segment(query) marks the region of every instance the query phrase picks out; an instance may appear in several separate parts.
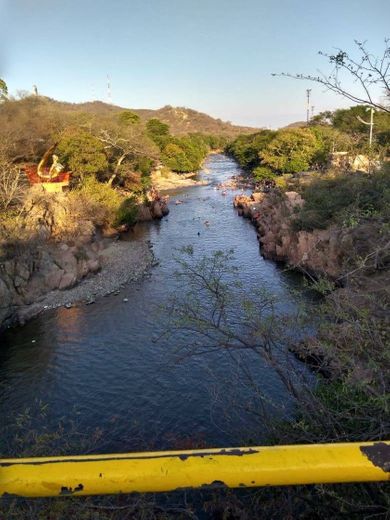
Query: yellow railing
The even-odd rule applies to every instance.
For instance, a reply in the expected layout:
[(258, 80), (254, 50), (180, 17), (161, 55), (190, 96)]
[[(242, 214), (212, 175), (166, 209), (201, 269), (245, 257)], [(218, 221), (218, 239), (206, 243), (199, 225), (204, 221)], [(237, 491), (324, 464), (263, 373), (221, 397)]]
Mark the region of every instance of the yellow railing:
[(38, 497), (68, 495), (93, 495), (138, 492), (160, 492), (188, 488), (193, 488), (226, 486), (231, 488), (290, 485), (300, 484), (382, 481), (390, 480), (390, 441), (381, 442), (324, 444), (242, 448), (210, 449), (186, 451), (132, 453), (124, 454), (35, 458), (27, 459), (0, 459), (0, 496), (13, 495), (28, 497)]

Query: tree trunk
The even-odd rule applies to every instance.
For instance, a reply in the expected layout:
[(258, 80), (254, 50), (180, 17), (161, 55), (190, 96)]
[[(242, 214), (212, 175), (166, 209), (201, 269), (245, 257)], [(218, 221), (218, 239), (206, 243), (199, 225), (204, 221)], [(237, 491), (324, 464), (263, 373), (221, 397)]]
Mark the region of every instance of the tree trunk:
[(120, 167), (124, 159), (126, 158), (127, 154), (125, 153), (123, 154), (122, 154), (118, 160), (113, 173), (107, 182), (107, 184), (111, 186), (117, 175)]

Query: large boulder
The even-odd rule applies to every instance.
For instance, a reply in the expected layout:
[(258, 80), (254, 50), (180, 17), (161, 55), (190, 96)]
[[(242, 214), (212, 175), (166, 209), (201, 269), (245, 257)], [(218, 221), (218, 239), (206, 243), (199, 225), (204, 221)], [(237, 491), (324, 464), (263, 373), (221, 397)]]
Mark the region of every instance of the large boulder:
[(163, 217), (163, 214), (160, 202), (159, 201), (155, 201), (151, 203), (151, 207), (150, 208), (153, 218), (160, 219)]
[(153, 218), (150, 207), (145, 205), (141, 205), (138, 209), (138, 221), (142, 222), (145, 221), (149, 221), (153, 220)]

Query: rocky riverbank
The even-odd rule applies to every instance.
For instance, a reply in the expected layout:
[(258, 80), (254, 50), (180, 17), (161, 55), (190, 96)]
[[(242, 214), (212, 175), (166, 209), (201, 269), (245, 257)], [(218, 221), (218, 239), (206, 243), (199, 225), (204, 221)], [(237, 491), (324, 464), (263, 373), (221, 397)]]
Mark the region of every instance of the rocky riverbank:
[(137, 280), (147, 273), (155, 260), (149, 242), (134, 242), (100, 238), (88, 244), (72, 246), (63, 243), (49, 246), (46, 244), (38, 248), (30, 254), (25, 254), (21, 257), (9, 260), (1, 264), (0, 288), (0, 320), (1, 328), (17, 324), (21, 325), (34, 316), (48, 309), (63, 306), (69, 307), (79, 303), (89, 304), (94, 302), (96, 298), (118, 291), (127, 283)]
[[(70, 306), (77, 302), (85, 302), (92, 303), (96, 298), (118, 290), (125, 284), (132, 280), (136, 280), (146, 273), (153, 263), (153, 256), (150, 244), (123, 240), (118, 240), (123, 232), (128, 231), (128, 226), (112, 227), (108, 225), (100, 226), (94, 219), (93, 211), (88, 218), (71, 206), (72, 200), (65, 194), (49, 195), (35, 188), (25, 200), (23, 223), (19, 218), (20, 233), (13, 232), (12, 239), (2, 240), (0, 251), (0, 329), (12, 325), (23, 324), (32, 317), (47, 309), (65, 305)], [(161, 218), (169, 213), (167, 198), (160, 196), (156, 190), (151, 190), (148, 201), (137, 207), (137, 222), (143, 222)]]
[(342, 274), (344, 251), (348, 246), (350, 239), (349, 235), (336, 227), (332, 227), (310, 231), (296, 231), (292, 225), (292, 220), (294, 215), (305, 202), (297, 192), (289, 192), (283, 193), (275, 191), (270, 193), (254, 193), (250, 196), (242, 195), (235, 196), (234, 205), (238, 210), (239, 215), (251, 219), (257, 230), (257, 234), (261, 247), (261, 253), (266, 258), (285, 263), (291, 268), (316, 275), (324, 275), (333, 279), (337, 279)]
[(388, 291), (389, 281), (389, 245), (380, 222), (362, 220), (358, 225), (350, 227), (331, 225), (324, 229), (314, 229), (310, 231), (297, 230), (294, 225), (296, 216), (305, 203), (300, 194), (292, 191), (284, 193), (276, 190), (269, 193), (254, 193), (249, 196), (239, 195), (234, 198), (234, 205), (242, 216), (251, 219), (256, 228), (262, 255), (266, 258), (285, 263), (291, 268), (321, 279), (316, 289), (324, 295), (323, 305), (318, 307), (318, 317), (322, 314), (316, 334), (291, 348), (298, 358), (326, 377), (331, 378), (340, 378), (342, 374), (349, 373), (348, 377), (356, 383), (363, 376), (370, 379), (372, 373), (364, 352), (360, 350), (360, 345), (371, 344), (378, 346), (378, 352), (385, 352), (385, 345), (389, 335), (389, 318), (388, 313), (389, 295)]

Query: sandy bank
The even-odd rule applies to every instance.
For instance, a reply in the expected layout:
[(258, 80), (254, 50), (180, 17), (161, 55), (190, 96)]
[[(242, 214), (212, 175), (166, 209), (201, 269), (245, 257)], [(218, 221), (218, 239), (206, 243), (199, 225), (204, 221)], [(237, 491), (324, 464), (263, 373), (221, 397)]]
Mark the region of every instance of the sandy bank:
[(152, 173), (152, 181), (154, 185), (158, 191), (162, 191), (169, 190), (177, 188), (181, 188), (204, 185), (208, 185), (208, 182), (204, 180), (198, 180), (194, 178), (196, 174), (194, 173), (183, 174), (179, 174), (172, 172), (166, 175), (162, 175), (160, 171), (158, 170)]

